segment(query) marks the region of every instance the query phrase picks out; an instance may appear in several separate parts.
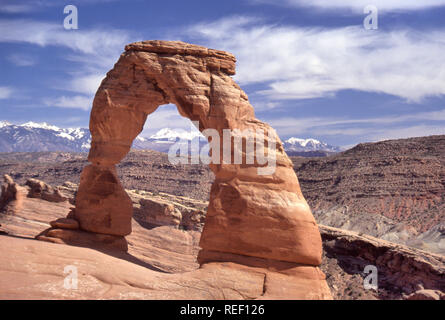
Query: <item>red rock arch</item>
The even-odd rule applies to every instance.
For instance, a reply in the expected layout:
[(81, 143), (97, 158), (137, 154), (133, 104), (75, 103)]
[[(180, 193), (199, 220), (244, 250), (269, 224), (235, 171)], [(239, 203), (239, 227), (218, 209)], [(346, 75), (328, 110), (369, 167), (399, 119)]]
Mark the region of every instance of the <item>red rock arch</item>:
[(102, 82), (95, 96), (90, 121), (92, 144), (88, 159), (92, 163), (83, 170), (76, 201), (75, 217), (79, 222), (81, 229), (92, 232), (122, 236), (128, 235), (131, 231), (132, 205), (117, 177), (115, 167), (129, 151), (133, 141), (142, 130), (147, 116), (155, 111), (160, 104), (172, 103), (176, 105), (180, 114), (192, 120), (199, 121), (200, 129), (213, 128), (222, 134), (222, 129), (260, 129), (270, 133), (278, 142), (276, 146), (276, 169), (273, 174), (261, 176), (256, 172), (260, 164), (210, 164), (216, 178), (211, 189), (209, 206), (200, 244), (202, 248), (199, 258), (201, 263), (220, 260), (232, 261), (245, 256), (316, 266), (321, 262), (321, 240), (317, 225), (303, 196), (291, 161), (285, 153), (278, 137), (273, 129), (256, 118), (247, 96), (231, 78), (235, 73), (235, 57), (229, 53), (179, 42), (155, 41), (145, 41), (128, 45), (118, 61)]

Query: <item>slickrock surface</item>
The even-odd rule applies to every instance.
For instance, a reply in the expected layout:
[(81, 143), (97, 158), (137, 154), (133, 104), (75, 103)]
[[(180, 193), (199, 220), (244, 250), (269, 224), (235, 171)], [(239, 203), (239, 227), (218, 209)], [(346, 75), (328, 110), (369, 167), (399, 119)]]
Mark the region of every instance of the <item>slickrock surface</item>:
[(137, 190), (127, 191), (133, 202), (133, 217), (140, 223), (149, 226), (157, 226), (168, 225), (181, 228), (187, 230), (197, 230), (201, 231), (204, 225), (206, 211), (208, 203), (203, 201), (196, 200), (185, 197), (180, 197), (162, 193), (155, 194)]
[[(147, 229), (136, 220), (132, 218), (132, 234), (127, 237), (128, 252), (113, 252), (114, 255), (122, 256), (134, 263), (159, 271), (168, 272), (182, 272), (197, 269), (196, 257), (198, 252), (199, 232), (179, 230), (165, 226)], [(57, 227), (61, 227), (60, 223), (68, 221), (65, 217), (69, 215), (73, 207), (69, 200), (62, 202), (51, 202), (37, 198), (28, 198), (25, 193), (21, 209), (17, 211), (0, 212), (1, 230), (8, 235), (32, 239), (57, 223)], [(96, 239), (92, 242), (86, 242), (85, 237), (81, 237), (76, 245), (92, 247), (98, 250), (104, 250), (104, 246)], [(56, 228), (54, 232), (64, 232), (68, 238), (70, 228), (66, 226), (62, 229)], [(59, 238), (48, 237), (47, 241), (62, 243)], [(91, 238), (98, 235), (91, 234)], [(105, 250), (110, 249), (105, 246)]]
[[(25, 197), (22, 210), (13, 214), (0, 213), (0, 238), (0, 298), (33, 298), (82, 299), (86, 298), (149, 299), (190, 298), (196, 299), (219, 298), (268, 298), (262, 294), (265, 283), (273, 298), (289, 298), (290, 291), (315, 280), (288, 278), (288, 275), (278, 274), (269, 275), (264, 283), (264, 268), (255, 268), (255, 262), (262, 265), (274, 262), (246, 259), (237, 263), (212, 263), (212, 271), (198, 270), (199, 232), (179, 229), (169, 226), (154, 227), (145, 225), (136, 219), (132, 220), (133, 233), (127, 237), (128, 253), (98, 246), (94, 249), (77, 247), (32, 240), (34, 236), (50, 227), (48, 222), (71, 223), (64, 218), (72, 208), (71, 202), (55, 203), (36, 198)], [(320, 226), (324, 250), (321, 270), (327, 275), (327, 282), (335, 299), (443, 299), (445, 272), (444, 257), (384, 241), (371, 237), (330, 227)], [(136, 211), (140, 199), (162, 199), (181, 209), (180, 205), (198, 210), (207, 203), (201, 201), (165, 194), (154, 194), (137, 190), (128, 190)], [(66, 290), (63, 286), (65, 265), (79, 266), (79, 291)], [(365, 265), (376, 265), (379, 272), (379, 291), (365, 290), (363, 284)], [(308, 277), (318, 276), (301, 268), (293, 271)], [(65, 183), (65, 191), (75, 190), (76, 184)], [(237, 282), (237, 286), (229, 285), (230, 272)], [(240, 259), (240, 255), (231, 255), (232, 260)], [(284, 288), (281, 280), (288, 282)], [(251, 267), (242, 267), (249, 262)], [(280, 265), (275, 264), (275, 268), (280, 269)], [(275, 280), (280, 282), (274, 285)]]
[[(227, 262), (206, 263), (200, 267), (196, 261), (199, 248), (198, 244), (200, 233), (192, 230), (186, 231), (169, 226), (164, 226), (148, 229), (141, 226), (136, 220), (132, 220), (133, 232), (128, 238), (128, 252), (117, 250), (115, 246), (100, 245), (102, 240), (88, 237), (108, 237), (94, 233), (79, 238), (85, 243), (77, 242), (74, 246), (63, 244), (69, 237), (77, 237), (77, 230), (70, 219), (63, 218), (72, 208), (71, 202), (52, 202), (38, 198), (25, 197), (22, 209), (14, 214), (0, 214), (2, 236), (0, 236), (0, 299), (181, 299), (327, 299), (331, 297), (328, 287), (319, 286), (324, 282), (324, 274), (317, 268), (310, 266), (295, 266), (283, 268), (268, 269), (258, 265), (248, 266), (242, 264)], [(64, 288), (64, 280), (67, 274), (63, 271), (67, 265), (78, 267), (78, 290), (72, 290)], [(68, 225), (69, 229), (49, 229), (47, 241), (37, 241), (31, 238), (49, 228), (49, 224), (40, 221), (50, 221), (57, 227)], [(192, 205), (193, 199), (165, 196), (165, 203), (171, 199)], [(133, 192), (128, 193), (140, 195), (144, 192)], [(151, 197), (159, 198), (159, 194)]]
[[(285, 299), (291, 296), (303, 299), (317, 298), (330, 293), (311, 291), (316, 296), (302, 295), (303, 290), (315, 285), (317, 287), (318, 275), (309, 273), (305, 270), (301, 270), (298, 275), (291, 276), (258, 268), (251, 268), (233, 263), (207, 263), (201, 268), (190, 272), (175, 274), (161, 273), (113, 256), (90, 249), (10, 237), (0, 235), (0, 295), (0, 299)], [(78, 290), (64, 288), (64, 281), (68, 273), (64, 273), (65, 266), (76, 266), (78, 273)]]

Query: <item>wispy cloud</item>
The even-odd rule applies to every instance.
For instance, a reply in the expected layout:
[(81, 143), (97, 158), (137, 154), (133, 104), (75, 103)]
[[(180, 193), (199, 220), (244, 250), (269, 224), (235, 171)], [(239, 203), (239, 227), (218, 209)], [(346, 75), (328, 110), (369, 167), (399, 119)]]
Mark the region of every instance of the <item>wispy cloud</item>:
[(386, 11), (403, 11), (429, 9), (436, 7), (445, 6), (445, 0), (421, 0), (423, 1), (415, 0), (366, 0), (250, 0), (251, 3), (264, 3), (294, 7), (309, 7), (327, 10), (328, 9), (348, 9), (359, 12), (363, 12), (363, 9), (368, 5), (375, 5), (379, 10)]
[(7, 60), (14, 64), (14, 65), (22, 67), (35, 65), (36, 63), (36, 59), (30, 55), (22, 54), (16, 53), (18, 54), (12, 54), (8, 56), (7, 55)]
[(72, 74), (72, 80), (70, 80), (68, 85), (64, 85), (60, 88), (62, 89), (74, 92), (85, 94), (90, 96), (94, 95), (99, 87), (101, 82), (105, 76), (102, 72), (98, 72), (96, 73), (88, 73), (84, 74), (82, 73), (78, 74), (76, 73)]
[(246, 17), (230, 17), (215, 22), (195, 24), (188, 29), (188, 35), (198, 42), (234, 53), (238, 59), (238, 73), (236, 78), (241, 84), (264, 83), (268, 88), (259, 92), (273, 99), (300, 99), (330, 96), (340, 90), (351, 89), (370, 92), (384, 93), (400, 97), (412, 102), (419, 102), (425, 97), (445, 95), (445, 65), (442, 60), (445, 53), (445, 29), (420, 31), (406, 29), (390, 31), (369, 31), (360, 26), (352, 26), (332, 29), (274, 25), (254, 18)]
[(44, 104), (51, 107), (70, 108), (74, 108), (84, 110), (88, 110), (90, 109), (92, 105), (92, 101), (91, 97), (90, 97), (78, 95), (76, 96), (63, 96), (55, 98), (50, 98), (44, 99)]
[(436, 111), (424, 112), (402, 115), (392, 115), (370, 118), (322, 117), (293, 117), (277, 118), (269, 120), (268, 123), (273, 126), (282, 137), (299, 135), (304, 137), (308, 136), (329, 137), (349, 136), (360, 139), (360, 141), (378, 141), (382, 140), (404, 138), (437, 134), (445, 134), (445, 109)]
[(13, 92), (13, 89), (9, 87), (0, 87), (0, 99), (7, 99), (11, 97)]
[[(58, 6), (58, 7), (62, 8), (70, 3), (65, 0), (9, 0), (2, 0), (2, 4), (0, 6), (0, 12), (8, 14), (27, 13), (45, 9), (45, 8)], [(84, 6), (89, 5), (93, 5), (99, 3), (113, 2), (118, 0), (75, 0), (76, 5), (80, 5)]]
[(14, 4), (10, 3), (12, 4), (6, 4), (0, 5), (0, 12), (5, 13), (13, 14), (17, 13), (21, 13), (30, 12), (34, 10), (35, 8), (36, 7), (31, 4)]
[(63, 46), (80, 53), (96, 55), (107, 54), (113, 53), (117, 49), (123, 50), (123, 45), (129, 42), (129, 35), (125, 31), (113, 29), (109, 29), (103, 30), (99, 29), (77, 30), (64, 30), (62, 23), (57, 24), (53, 23), (32, 20), (10, 19), (4, 19), (0, 21), (0, 42), (15, 42), (28, 43), (43, 46)]
[[(72, 66), (76, 66), (75, 71), (66, 71), (65, 81), (54, 79), (53, 88), (77, 93), (77, 95), (69, 96), (65, 94), (57, 98), (42, 99), (44, 104), (58, 107), (77, 108), (85, 110), (89, 109), (93, 97), (106, 73), (113, 65), (123, 50), (125, 45), (130, 42), (132, 35), (126, 31), (110, 28), (95, 28), (72, 30), (64, 30), (62, 23), (57, 24), (43, 21), (16, 19), (2, 19), (0, 23), (0, 42), (19, 43), (26, 43), (44, 47), (62, 47), (66, 49), (64, 57)], [(8, 57), (9, 61), (19, 66), (31, 65), (34, 63), (33, 59), (22, 55), (16, 54)], [(66, 70), (73, 70), (72, 67)]]

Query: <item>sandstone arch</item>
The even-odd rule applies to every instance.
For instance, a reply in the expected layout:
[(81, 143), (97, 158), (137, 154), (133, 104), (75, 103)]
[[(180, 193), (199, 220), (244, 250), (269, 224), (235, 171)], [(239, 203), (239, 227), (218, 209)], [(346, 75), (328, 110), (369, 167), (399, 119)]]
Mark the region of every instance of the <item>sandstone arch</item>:
[(200, 121), (200, 129), (213, 128), (220, 132), (225, 129), (261, 128), (268, 132), (279, 142), (276, 147), (276, 170), (272, 175), (259, 176), (256, 170), (259, 164), (231, 164), (209, 165), (216, 176), (211, 191), (209, 208), (201, 240), (200, 264), (211, 261), (239, 261), (249, 257), (263, 261), (276, 261), (316, 266), (320, 264), (322, 251), (321, 240), (317, 225), (303, 196), (291, 161), (284, 152), (280, 141), (274, 130), (266, 124), (256, 119), (247, 96), (230, 76), (235, 74), (235, 57), (229, 53), (180, 42), (156, 41), (144, 41), (127, 45), (119, 60), (101, 83), (94, 100), (90, 121), (92, 144), (88, 159), (92, 163), (83, 170), (77, 197), (74, 217), (79, 223), (81, 229), (92, 232), (120, 236), (125, 236), (131, 232), (132, 204), (117, 178), (115, 166), (128, 152), (133, 141), (142, 130), (147, 116), (156, 110), (159, 105), (170, 103), (177, 105), (180, 114), (192, 120)]

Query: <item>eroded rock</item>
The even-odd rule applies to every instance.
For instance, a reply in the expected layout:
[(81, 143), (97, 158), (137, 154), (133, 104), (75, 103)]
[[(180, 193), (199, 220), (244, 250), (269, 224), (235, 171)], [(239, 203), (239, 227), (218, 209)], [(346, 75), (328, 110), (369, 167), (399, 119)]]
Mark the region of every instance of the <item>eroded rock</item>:
[(424, 290), (419, 290), (412, 294), (406, 299), (408, 300), (445, 300), (445, 294), (439, 291), (435, 290), (428, 290), (422, 289)]
[(124, 236), (131, 233), (131, 220), (133, 209), (131, 200), (126, 193), (119, 180), (114, 166), (110, 167), (91, 165), (85, 167), (81, 175), (79, 187), (76, 198), (76, 209), (73, 217), (79, 222), (81, 229), (92, 232), (120, 236)]
[(20, 186), (16, 183), (13, 180), (9, 175), (4, 175), (4, 182), (1, 186), (0, 203), (0, 211), (4, 211), (6, 213), (14, 213), (21, 209), (24, 197), (25, 197), (27, 192), (26, 189)]
[(72, 229), (74, 230), (79, 229), (79, 225), (77, 221), (78, 220), (67, 218), (60, 218), (58, 219), (50, 222), (50, 224), (53, 228), (68, 229)]
[(126, 239), (122, 236), (117, 236), (94, 233), (78, 230), (53, 228), (45, 231), (36, 237), (39, 240), (61, 244), (67, 244), (77, 246), (107, 250), (118, 251), (122, 251), (126, 252), (128, 249), (128, 245)]
[(63, 202), (68, 199), (62, 195), (58, 189), (56, 189), (42, 181), (35, 179), (31, 178), (26, 181), (26, 186), (30, 187), (29, 194), (28, 192), (28, 197), (35, 198), (40, 198), (47, 201), (54, 202)]
[(137, 213), (144, 218), (146, 222), (152, 225), (159, 226), (166, 225), (175, 227), (179, 227), (181, 222), (182, 218), (181, 212), (176, 208), (174, 204), (164, 201), (160, 200), (148, 199), (140, 199), (140, 208)]
[[(275, 155), (271, 171), (265, 172), (264, 164), (259, 163), (258, 159), (252, 163), (246, 161), (247, 150), (243, 150), (242, 164), (228, 164), (223, 158), (224, 151), (219, 154), (219, 164), (213, 163), (209, 165), (215, 176), (205, 223), (201, 237), (202, 256), (211, 256), (208, 252), (219, 252), (242, 256), (287, 262), (296, 265), (307, 265), (315, 269), (321, 262), (322, 251), (320, 234), (314, 218), (301, 192), (296, 174), (277, 134), (270, 126), (256, 119), (246, 94), (230, 77), (235, 74), (235, 57), (229, 53), (176, 41), (144, 41), (128, 45), (118, 61), (102, 82), (95, 96), (90, 121), (92, 141), (88, 160), (92, 163), (83, 170), (76, 199), (76, 208), (74, 216), (82, 230), (116, 236), (125, 236), (131, 232), (131, 201), (117, 178), (115, 167), (129, 151), (133, 141), (143, 129), (147, 116), (155, 111), (160, 105), (171, 103), (176, 105), (181, 115), (199, 123), (199, 130), (214, 129), (222, 138), (224, 130), (229, 129), (235, 137), (242, 139), (242, 132), (251, 131), (250, 139), (262, 139), (265, 154)], [(317, 283), (299, 288), (312, 298), (325, 298), (325, 279), (317, 279)], [(176, 223), (171, 213), (168, 218)], [(235, 157), (232, 146), (231, 159)], [(161, 217), (157, 214), (155, 220)]]

